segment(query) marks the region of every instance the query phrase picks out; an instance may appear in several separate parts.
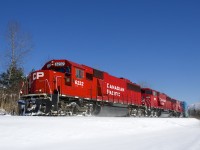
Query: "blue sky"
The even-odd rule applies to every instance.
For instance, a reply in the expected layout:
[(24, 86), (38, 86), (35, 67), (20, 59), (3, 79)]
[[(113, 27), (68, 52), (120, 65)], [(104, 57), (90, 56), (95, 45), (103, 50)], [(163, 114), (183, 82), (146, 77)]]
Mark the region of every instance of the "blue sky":
[(185, 101), (189, 104), (200, 100), (200, 19), (200, 1), (191, 0), (186, 1), (182, 0), (168, 0), (164, 1), (160, 0), (156, 1), (142, 0), (0, 0), (0, 50), (1, 54), (0, 58), (2, 58), (6, 45), (4, 38), (6, 27), (9, 21), (16, 20), (20, 23), (23, 30), (32, 34), (34, 44), (34, 48), (31, 53), (27, 56), (24, 66), (26, 73), (33, 69), (40, 69), (44, 63), (50, 59), (68, 59), (75, 62), (83, 64), (108, 72), (113, 75), (127, 78), (136, 83), (146, 83), (152, 88), (165, 93), (174, 98)]

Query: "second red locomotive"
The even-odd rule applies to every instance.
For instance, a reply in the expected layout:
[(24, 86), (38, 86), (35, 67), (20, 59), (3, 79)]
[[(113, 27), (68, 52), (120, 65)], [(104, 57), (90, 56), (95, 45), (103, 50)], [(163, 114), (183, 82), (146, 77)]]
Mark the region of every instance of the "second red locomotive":
[(115, 77), (105, 72), (83, 65), (78, 64), (67, 60), (51, 60), (44, 65), (41, 70), (34, 71), (28, 76), (27, 83), (23, 88), (21, 98), (26, 103), (24, 103), (26, 114), (41, 115), (79, 115), (77, 114), (86, 115), (113, 116), (161, 116), (163, 112), (168, 112), (166, 113), (172, 116), (179, 116), (183, 113), (182, 102), (171, 98), (164, 94), (149, 88), (143, 88), (127, 79)]

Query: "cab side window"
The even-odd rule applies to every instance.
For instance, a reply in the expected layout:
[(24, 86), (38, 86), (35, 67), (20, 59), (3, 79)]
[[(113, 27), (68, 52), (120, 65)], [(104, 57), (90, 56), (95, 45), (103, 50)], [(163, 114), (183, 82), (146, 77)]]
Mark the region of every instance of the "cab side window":
[(157, 92), (153, 91), (153, 96), (157, 96)]
[(71, 70), (69, 66), (67, 66), (66, 69), (66, 73), (69, 74), (71, 73)]
[(80, 79), (84, 78), (84, 71), (80, 69), (76, 68), (75, 71), (76, 69), (76, 78)]

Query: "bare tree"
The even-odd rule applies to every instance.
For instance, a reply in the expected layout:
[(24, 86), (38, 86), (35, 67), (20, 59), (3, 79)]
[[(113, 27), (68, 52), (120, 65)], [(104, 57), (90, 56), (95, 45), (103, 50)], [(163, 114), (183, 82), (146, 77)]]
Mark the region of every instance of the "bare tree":
[(27, 54), (31, 51), (33, 47), (32, 40), (30, 34), (23, 32), (18, 22), (14, 21), (8, 23), (6, 34), (5, 39), (6, 37), (7, 44), (7, 48), (5, 54), (4, 62), (6, 62), (7, 68), (4, 72), (0, 74), (0, 87), (1, 93), (3, 90), (4, 97), (1, 98), (0, 102), (4, 102), (0, 104), (1, 107), (4, 107), (4, 109), (12, 113), (12, 112), (16, 111), (17, 105), (17, 101), (21, 86), (21, 84), (24, 80), (24, 76), (23, 63), (25, 59)]
[(139, 81), (138, 84), (143, 88), (151, 88), (152, 86), (146, 81)]
[(9, 69), (9, 80), (11, 79), (13, 67), (22, 67), (22, 64), (27, 54), (31, 50), (33, 46), (30, 34), (26, 33), (21, 31), (21, 28), (18, 22), (14, 21), (10, 22), (9, 21), (6, 33), (6, 37), (7, 43), (8, 48), (6, 52), (6, 59)]

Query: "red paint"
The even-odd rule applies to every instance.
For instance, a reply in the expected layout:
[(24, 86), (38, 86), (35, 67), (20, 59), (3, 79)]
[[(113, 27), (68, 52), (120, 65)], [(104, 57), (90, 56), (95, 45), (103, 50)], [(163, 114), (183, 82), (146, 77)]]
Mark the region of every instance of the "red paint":
[(108, 72), (99, 71), (87, 66), (78, 64), (67, 60), (53, 60), (46, 63), (41, 70), (36, 71), (30, 74), (28, 78), (28, 83), (24, 92), (24, 94), (36, 94), (41, 93), (52, 94), (57, 92), (61, 95), (71, 97), (99, 101), (124, 104), (140, 106), (146, 106), (150, 108), (158, 108), (168, 110), (174, 110), (178, 112), (182, 112), (183, 110), (181, 107), (180, 101), (175, 100), (164, 94), (149, 88), (143, 88), (141, 93), (140, 86), (132, 82), (127, 79), (122, 78), (118, 78), (107, 73)]

